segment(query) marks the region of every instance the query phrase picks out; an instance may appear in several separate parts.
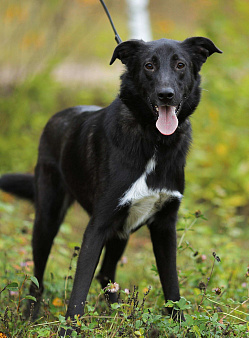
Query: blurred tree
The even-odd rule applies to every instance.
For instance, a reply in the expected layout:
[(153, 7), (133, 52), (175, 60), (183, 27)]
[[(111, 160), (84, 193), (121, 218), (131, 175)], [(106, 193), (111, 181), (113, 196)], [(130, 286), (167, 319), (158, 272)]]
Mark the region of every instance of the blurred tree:
[(146, 41), (151, 41), (152, 39), (151, 27), (149, 9), (148, 11), (149, 0), (126, 0), (128, 8), (128, 22), (130, 38), (137, 38), (142, 39)]

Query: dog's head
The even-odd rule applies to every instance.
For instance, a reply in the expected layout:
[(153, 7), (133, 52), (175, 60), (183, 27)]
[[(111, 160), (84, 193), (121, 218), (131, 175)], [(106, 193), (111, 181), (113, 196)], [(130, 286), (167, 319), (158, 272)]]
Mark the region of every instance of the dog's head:
[(211, 40), (203, 37), (192, 37), (181, 42), (173, 40), (163, 39), (150, 42), (145, 42), (141, 40), (129, 40), (118, 45), (114, 51), (110, 64), (112, 64), (118, 57), (124, 65), (125, 64), (139, 94), (147, 103), (156, 119), (156, 128), (164, 135), (170, 135), (174, 133), (177, 128), (180, 117), (189, 115), (196, 107), (186, 113), (183, 108), (192, 93), (193, 89), (199, 85), (199, 71), (209, 56), (216, 52), (223, 53), (214, 44)]

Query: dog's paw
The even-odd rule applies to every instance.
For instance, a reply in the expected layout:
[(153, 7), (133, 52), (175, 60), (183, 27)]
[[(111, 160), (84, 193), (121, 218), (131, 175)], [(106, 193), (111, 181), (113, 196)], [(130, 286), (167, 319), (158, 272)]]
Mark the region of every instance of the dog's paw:
[(71, 337), (73, 331), (71, 330), (73, 329), (67, 329), (61, 328), (59, 332), (59, 337), (62, 338)]

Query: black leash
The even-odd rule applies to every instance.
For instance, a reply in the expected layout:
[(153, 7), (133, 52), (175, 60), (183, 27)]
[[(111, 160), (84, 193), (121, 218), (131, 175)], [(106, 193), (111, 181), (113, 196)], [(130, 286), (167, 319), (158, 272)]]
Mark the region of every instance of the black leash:
[(103, 0), (100, 0), (101, 3), (107, 15), (110, 22), (115, 35), (115, 39), (118, 45), (119, 44), (122, 42), (122, 41), (120, 37), (117, 32), (111, 17), (109, 12)]

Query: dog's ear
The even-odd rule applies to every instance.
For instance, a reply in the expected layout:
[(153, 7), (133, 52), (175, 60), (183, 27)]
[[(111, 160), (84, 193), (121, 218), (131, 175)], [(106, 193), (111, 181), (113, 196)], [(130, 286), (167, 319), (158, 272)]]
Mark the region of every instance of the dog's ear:
[(199, 71), (203, 63), (205, 63), (208, 57), (212, 55), (214, 53), (222, 53), (222, 51), (215, 46), (215, 45), (210, 39), (202, 37), (190, 37), (192, 38), (188, 38), (181, 43), (188, 49), (194, 63), (197, 67)]
[(110, 63), (111, 66), (117, 58), (124, 64), (127, 65), (129, 62), (136, 54), (139, 50), (144, 44), (144, 41), (142, 40), (129, 40), (119, 44), (115, 49), (111, 60)]

